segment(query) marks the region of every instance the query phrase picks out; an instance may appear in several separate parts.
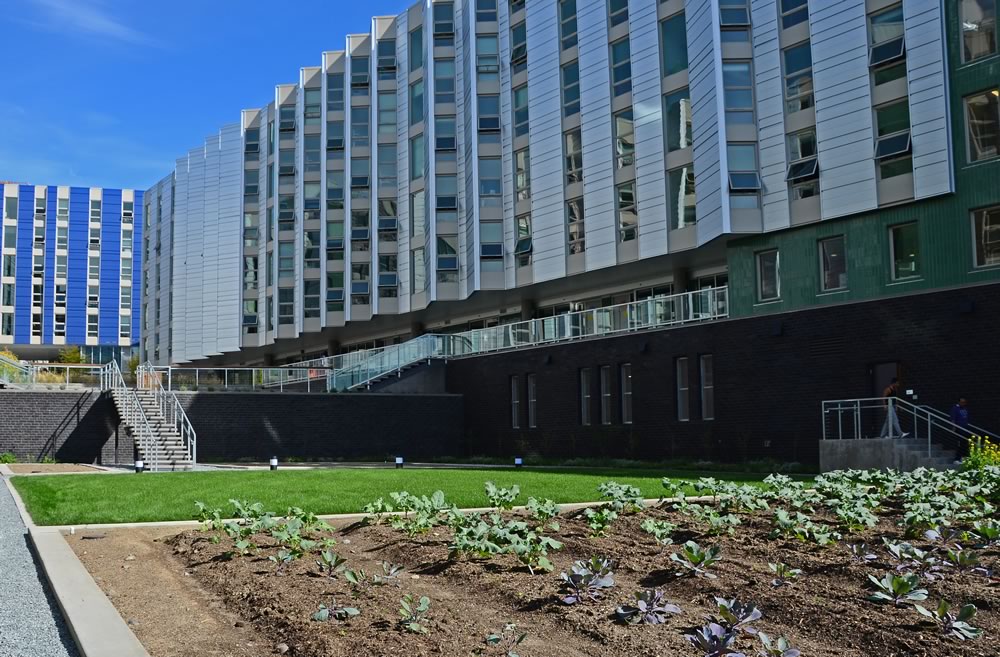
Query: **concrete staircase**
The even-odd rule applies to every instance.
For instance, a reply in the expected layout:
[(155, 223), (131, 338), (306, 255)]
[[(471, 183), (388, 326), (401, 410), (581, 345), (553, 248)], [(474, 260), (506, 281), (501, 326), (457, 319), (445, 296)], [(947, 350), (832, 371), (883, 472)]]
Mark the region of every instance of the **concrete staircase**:
[[(192, 462), (188, 455), (188, 451), (181, 436), (174, 426), (163, 416), (152, 391), (140, 389), (127, 391), (113, 390), (113, 397), (120, 414), (124, 406), (121, 396), (130, 393), (135, 395), (145, 415), (154, 436), (154, 445), (150, 450), (137, 443), (137, 449), (146, 466), (161, 471), (191, 470)], [(133, 427), (129, 427), (134, 437), (136, 432)]]
[(930, 454), (929, 454), (926, 440), (904, 439), (894, 439), (894, 444), (897, 455), (898, 461), (906, 465), (905, 469), (910, 470), (922, 467), (942, 470), (955, 469), (959, 467), (954, 463), (957, 457), (955, 450), (949, 450), (935, 443), (931, 443)]

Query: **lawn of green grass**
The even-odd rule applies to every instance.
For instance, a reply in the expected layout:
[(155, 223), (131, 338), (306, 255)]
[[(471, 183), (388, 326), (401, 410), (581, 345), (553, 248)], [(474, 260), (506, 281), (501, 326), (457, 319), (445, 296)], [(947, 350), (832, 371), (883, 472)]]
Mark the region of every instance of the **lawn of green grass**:
[[(388, 469), (340, 468), (308, 470), (196, 472), (149, 474), (47, 476), (13, 477), (12, 481), (37, 525), (56, 525), (181, 520), (192, 520), (197, 500), (211, 507), (228, 508), (229, 498), (263, 502), (266, 509), (281, 513), (292, 505), (320, 514), (360, 512), (364, 505), (391, 492), (405, 490), (418, 495), (443, 490), (449, 503), (464, 507), (486, 506), (483, 482), (490, 480), (501, 486), (520, 485), (522, 504), (532, 495), (562, 503), (598, 500), (598, 484), (611, 480), (638, 486), (647, 498), (658, 498), (666, 492), (660, 480), (668, 475), (680, 485), (711, 473), (702, 473), (623, 469), (548, 470), (543, 468), (516, 471), (509, 469)], [(717, 477), (756, 484), (766, 475), (726, 473)]]

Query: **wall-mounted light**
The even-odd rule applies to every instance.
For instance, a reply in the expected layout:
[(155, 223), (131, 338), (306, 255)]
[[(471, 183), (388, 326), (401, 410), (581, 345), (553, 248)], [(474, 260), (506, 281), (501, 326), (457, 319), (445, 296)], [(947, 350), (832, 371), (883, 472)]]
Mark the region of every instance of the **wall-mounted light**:
[(523, 459), (520, 457), (515, 457), (514, 460), (514, 466), (519, 469), (522, 468), (523, 464)]
[(276, 456), (272, 456), (269, 460), (269, 470), (274, 471), (278, 469), (278, 459)]
[(404, 461), (403, 457), (401, 457), (397, 456), (396, 458), (395, 456), (395, 468), (398, 469), (402, 469), (404, 466)]

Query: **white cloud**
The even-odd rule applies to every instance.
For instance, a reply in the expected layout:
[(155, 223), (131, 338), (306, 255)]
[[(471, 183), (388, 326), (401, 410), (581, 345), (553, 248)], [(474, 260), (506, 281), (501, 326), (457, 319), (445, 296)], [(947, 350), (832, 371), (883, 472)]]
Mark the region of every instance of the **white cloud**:
[(158, 44), (154, 39), (140, 31), (133, 28), (117, 19), (107, 11), (100, 0), (27, 0), (44, 14), (44, 21), (28, 21), (34, 26), (55, 31), (72, 36), (83, 36), (108, 40), (130, 45), (154, 46)]

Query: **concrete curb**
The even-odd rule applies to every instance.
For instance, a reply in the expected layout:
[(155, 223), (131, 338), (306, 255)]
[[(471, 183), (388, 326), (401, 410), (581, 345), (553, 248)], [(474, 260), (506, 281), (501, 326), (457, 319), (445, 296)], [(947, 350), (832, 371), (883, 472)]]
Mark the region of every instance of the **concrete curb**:
[(14, 474), (9, 468), (6, 464), (0, 464), (0, 476), (14, 476)]
[(102, 657), (112, 655), (116, 657), (149, 657), (148, 653), (85, 568), (59, 531), (49, 528), (38, 528), (33, 526), (28, 528), (30, 537), (63, 616), (82, 657)]
[(3, 481), (10, 493), (23, 523), (29, 531), (36, 526), (23, 501), (15, 487), (13, 485), (8, 476), (2, 476)]

